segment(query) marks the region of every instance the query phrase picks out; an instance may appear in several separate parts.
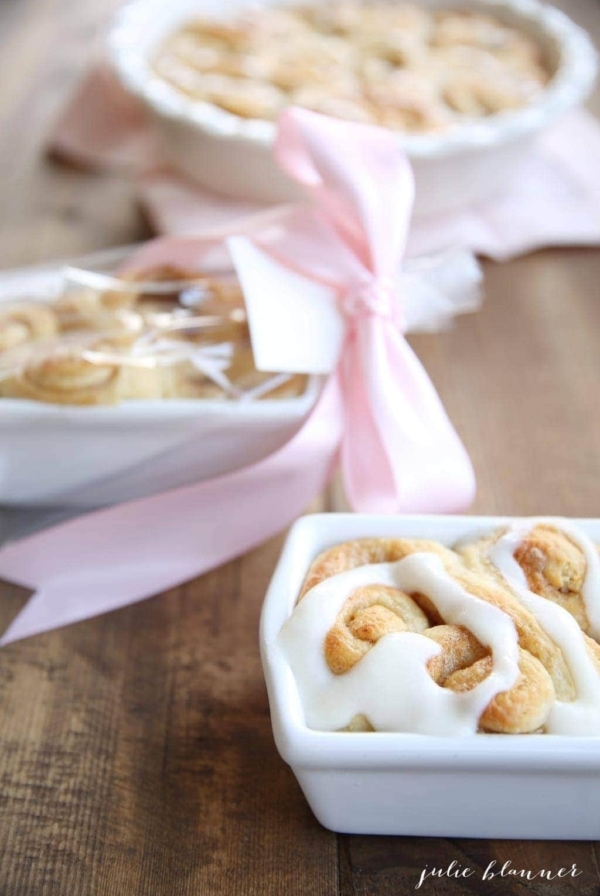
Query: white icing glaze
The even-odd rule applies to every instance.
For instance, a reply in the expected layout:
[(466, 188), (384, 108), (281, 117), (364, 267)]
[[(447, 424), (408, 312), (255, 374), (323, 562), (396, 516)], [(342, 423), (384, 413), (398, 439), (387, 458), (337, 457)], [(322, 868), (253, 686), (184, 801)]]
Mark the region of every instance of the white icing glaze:
[[(356, 714), (364, 714), (377, 731), (396, 731), (441, 735), (467, 735), (476, 733), (480, 715), (495, 695), (514, 686), (519, 673), (517, 635), (513, 621), (498, 608), (468, 593), (446, 571), (439, 557), (429, 553), (417, 553), (396, 562), (361, 566), (324, 580), (305, 595), (281, 630), (278, 641), (294, 674), (308, 726), (320, 730), (335, 730), (345, 727)], [(420, 634), (409, 632), (390, 633), (382, 637), (351, 670), (341, 675), (334, 675), (327, 664), (324, 652), (324, 640), (348, 597), (359, 587), (374, 584), (388, 585), (409, 593), (422, 592), (432, 600), (447, 623), (466, 626), (493, 654), (493, 671), (472, 690), (460, 693), (438, 686), (427, 672), (426, 663), (442, 649), (432, 640)]]
[(583, 552), (587, 563), (586, 575), (582, 594), (588, 619), (595, 638), (599, 630), (600, 618), (600, 557), (593, 543), (578, 527), (566, 520), (549, 518), (537, 518), (514, 522), (488, 552), (489, 558), (509, 584), (523, 605), (534, 614), (545, 631), (561, 650), (572, 676), (576, 691), (576, 698), (571, 703), (556, 701), (545, 726), (547, 733), (579, 735), (600, 734), (600, 675), (587, 649), (582, 631), (570, 613), (555, 603), (530, 591), (523, 571), (515, 559), (514, 554), (522, 540), (536, 525), (547, 524), (563, 531)]

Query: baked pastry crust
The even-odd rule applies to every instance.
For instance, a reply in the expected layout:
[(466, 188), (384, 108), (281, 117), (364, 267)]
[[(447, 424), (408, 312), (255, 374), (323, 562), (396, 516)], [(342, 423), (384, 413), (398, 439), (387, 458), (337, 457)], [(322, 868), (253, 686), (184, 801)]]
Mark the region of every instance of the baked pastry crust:
[(25, 302), (0, 304), (0, 352), (9, 351), (36, 342), (54, 337), (58, 333), (59, 325), (57, 317), (53, 309), (42, 303)]
[[(240, 399), (280, 399), (296, 397), (306, 389), (307, 377), (259, 372), (254, 364), (242, 292), (235, 277), (205, 275), (166, 264), (123, 275), (104, 291), (74, 284), (53, 304), (23, 303), (0, 306), (0, 353), (4, 353), (0, 373), (0, 397), (21, 398), (57, 404), (88, 405), (110, 405), (126, 400), (177, 399), (221, 400)], [(218, 360), (213, 364), (203, 362), (205, 352)]]
[[(399, 633), (412, 633), (436, 642), (440, 649), (426, 664), (427, 671), (436, 684), (457, 694), (469, 692), (494, 673), (496, 659), (493, 650), (474, 635), (467, 618), (460, 624), (446, 620), (434, 593), (407, 592), (378, 580), (378, 570), (411, 556), (418, 562), (432, 553), (440, 560), (448, 580), (469, 595), (500, 610), (513, 624), (518, 646), (518, 674), (512, 686), (495, 694), (479, 715), (478, 726), (481, 733), (521, 734), (546, 731), (556, 706), (571, 708), (581, 699), (588, 700), (595, 688), (600, 721), (600, 644), (586, 632), (593, 632), (583, 593), (587, 570), (585, 552), (571, 531), (563, 529), (559, 523), (533, 522), (514, 543), (512, 555), (523, 571), (527, 589), (559, 608), (558, 613), (570, 614), (580, 627), (576, 642), (579, 657), (588, 654), (588, 673), (594, 678), (583, 699), (580, 694), (582, 675), (578, 659), (564, 645), (543, 611), (537, 614), (519, 589), (515, 588), (490, 559), (490, 550), (507, 530), (502, 529), (456, 546), (454, 551), (437, 542), (420, 539), (368, 538), (345, 542), (326, 550), (313, 561), (300, 591), (299, 604), (310, 594), (316, 595), (328, 579), (333, 587), (337, 577), (347, 583), (347, 574), (366, 566), (373, 570), (373, 584), (367, 584), (371, 575), (362, 576), (358, 586), (350, 591), (322, 642), (323, 657), (330, 672), (337, 677), (349, 676), (382, 638)], [(376, 728), (365, 706), (340, 730), (367, 731)]]
[[(525, 575), (531, 591), (561, 606), (575, 618), (580, 628), (587, 634), (592, 634), (582, 594), (587, 565), (583, 551), (565, 531), (552, 524), (539, 523), (523, 535), (514, 554), (515, 559)], [(460, 554), (470, 568), (498, 578), (504, 584), (504, 580), (489, 558), (489, 551), (507, 529), (499, 529), (494, 532), (459, 548)]]
[(20, 398), (62, 405), (108, 405), (129, 399), (151, 399), (163, 397), (167, 372), (158, 366), (146, 365), (135, 365), (128, 362), (126, 340), (100, 338), (81, 351), (65, 349), (60, 349), (39, 361), (29, 364), (5, 382), (2, 389), (3, 397)]
[(328, 4), (307, 3), (281, 9), (267, 8), (245, 11), (230, 22), (201, 17), (185, 23), (163, 43), (152, 64), (157, 75), (196, 101), (212, 103), (242, 118), (274, 119), (284, 106), (293, 104), (343, 118), (376, 123), (404, 132), (431, 133), (448, 130), (466, 120), (492, 115), (529, 105), (541, 92), (550, 78), (539, 46), (528, 34), (492, 15), (478, 11), (424, 9), (416, 4), (340, 0)]

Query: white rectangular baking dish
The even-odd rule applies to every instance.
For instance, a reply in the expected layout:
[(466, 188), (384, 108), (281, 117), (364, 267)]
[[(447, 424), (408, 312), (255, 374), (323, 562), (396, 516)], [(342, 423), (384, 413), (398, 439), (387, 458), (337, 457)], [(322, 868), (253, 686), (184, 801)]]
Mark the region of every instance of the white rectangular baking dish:
[[(507, 520), (500, 517), (436, 516), (378, 516), (343, 514), (317, 514), (299, 519), (290, 532), (263, 605), (260, 634), (261, 654), (267, 684), (275, 742), (282, 757), (292, 768), (317, 819), (326, 827), (339, 832), (381, 834), (524, 839), (597, 839), (600, 835), (600, 737), (571, 737), (552, 735), (479, 735), (457, 738), (375, 732), (363, 733), (321, 732), (307, 728), (294, 679), (277, 641), (278, 632), (294, 607), (305, 573), (317, 553), (345, 540), (373, 536), (431, 538), (450, 546), (463, 536), (491, 530)], [(600, 519), (576, 521), (589, 536), (600, 542)]]
[(114, 407), (67, 407), (10, 399), (0, 399), (0, 504), (19, 506), (60, 506), (92, 507), (134, 499), (227, 473), (259, 460), (283, 445), (299, 426), (316, 398), (316, 383), (311, 383), (304, 395), (297, 398), (238, 403), (222, 401), (130, 401)]
[[(8, 398), (0, 398), (0, 504), (19, 507), (66, 507), (89, 508), (131, 500), (227, 473), (257, 461), (283, 445), (294, 434), (315, 401), (320, 388), (319, 378), (309, 379), (306, 391), (298, 397), (255, 401), (185, 400), (126, 401), (116, 406), (79, 407)], [(0, 303), (20, 297), (50, 301), (60, 293), (65, 262), (24, 269), (2, 272), (0, 279)], [(87, 270), (111, 271), (136, 248), (126, 247), (80, 258), (71, 263)]]
[[(119, 9), (107, 38), (107, 49), (112, 66), (125, 89), (145, 104), (156, 131), (164, 158), (186, 176), (217, 193), (258, 202), (282, 202), (298, 196), (298, 188), (285, 178), (274, 162), (271, 149), (277, 127), (274, 122), (241, 118), (209, 103), (193, 101), (156, 75), (150, 62), (162, 41), (183, 22), (200, 14), (226, 19), (253, 4), (251, 0), (131, 0)], [(423, 0), (426, 7), (468, 8), (490, 13), (538, 38), (555, 74), (540, 100), (528, 107), (466, 124), (444, 135), (394, 135), (411, 160), (416, 182), (415, 215), (425, 215), (459, 209), (504, 191), (536, 138), (551, 124), (587, 98), (593, 86), (597, 67), (595, 50), (587, 34), (554, 6), (534, 0)], [(297, 0), (264, 0), (270, 5), (287, 5)]]

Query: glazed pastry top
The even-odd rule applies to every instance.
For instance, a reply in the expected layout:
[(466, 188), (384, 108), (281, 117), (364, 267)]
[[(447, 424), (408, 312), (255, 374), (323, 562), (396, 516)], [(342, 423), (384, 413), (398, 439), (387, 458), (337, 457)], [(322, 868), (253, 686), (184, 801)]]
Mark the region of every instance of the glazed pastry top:
[(600, 602), (600, 556), (596, 547), (577, 526), (564, 520), (522, 520), (487, 535), (461, 541), (454, 550), (432, 541), (404, 539), (362, 539), (333, 547), (316, 559), (307, 575), (298, 603), (278, 638), (295, 677), (308, 726), (319, 730), (390, 731), (444, 735), (545, 733), (587, 735), (600, 734), (600, 650), (597, 625)]
[(425, 133), (444, 132), (465, 120), (481, 118), (526, 106), (538, 97), (550, 78), (540, 46), (529, 35), (488, 13), (453, 9), (427, 10), (415, 4), (341, 0), (325, 4), (310, 3), (248, 10), (232, 20), (196, 19), (184, 24), (164, 42), (153, 62), (155, 74), (194, 100), (209, 102), (243, 118), (274, 119), (285, 105), (299, 105), (331, 116), (379, 124), (404, 132)]

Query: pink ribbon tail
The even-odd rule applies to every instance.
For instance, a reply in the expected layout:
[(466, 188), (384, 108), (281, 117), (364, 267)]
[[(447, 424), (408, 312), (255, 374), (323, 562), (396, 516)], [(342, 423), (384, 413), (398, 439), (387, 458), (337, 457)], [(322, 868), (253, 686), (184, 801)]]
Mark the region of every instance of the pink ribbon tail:
[(348, 340), (341, 362), (341, 378), (345, 404), (345, 424), (341, 452), (341, 467), (347, 498), (352, 508), (376, 513), (444, 513), (462, 511), (472, 502), (476, 488), (475, 475), (468, 455), (449, 419), (438, 395), (426, 372), (403, 336), (388, 322), (379, 318), (364, 319)]
[(342, 430), (342, 415), (337, 377), (331, 377), (312, 412), (294, 437), (278, 451), (254, 465), (216, 479), (92, 513), (8, 545), (0, 550), (0, 576), (37, 590), (0, 639), (2, 645), (124, 607), (171, 588), (216, 567), (254, 547), (290, 524), (325, 486), (333, 469)]

